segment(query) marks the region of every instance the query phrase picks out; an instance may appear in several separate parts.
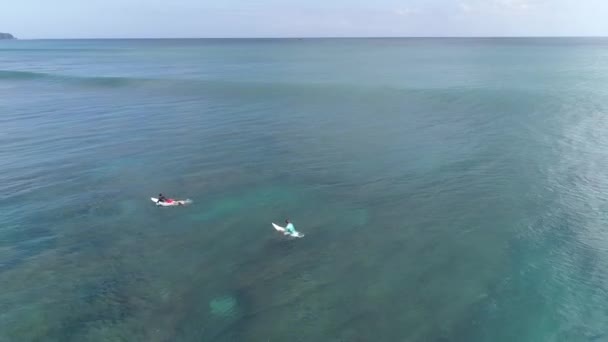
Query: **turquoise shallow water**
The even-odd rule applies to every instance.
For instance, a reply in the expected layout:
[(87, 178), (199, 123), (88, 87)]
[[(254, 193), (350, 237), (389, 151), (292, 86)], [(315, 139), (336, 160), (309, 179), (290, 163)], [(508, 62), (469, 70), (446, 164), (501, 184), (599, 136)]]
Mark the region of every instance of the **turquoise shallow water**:
[[(305, 40), (148, 40), (0, 41), (0, 215), (0, 341), (599, 341), (608, 340), (608, 195), (608, 39), (309, 39)], [(282, 239), (269, 224), (290, 217), (306, 237), (296, 241)], [(148, 198), (160, 192), (195, 201), (187, 208), (156, 208)]]

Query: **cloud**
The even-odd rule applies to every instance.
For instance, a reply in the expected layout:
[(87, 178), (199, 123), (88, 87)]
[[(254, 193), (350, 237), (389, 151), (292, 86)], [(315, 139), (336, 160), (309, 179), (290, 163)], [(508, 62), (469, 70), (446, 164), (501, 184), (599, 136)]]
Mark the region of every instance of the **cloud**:
[(463, 1), (459, 3), (459, 7), (462, 12), (468, 13), (473, 12), (475, 11), (473, 6), (467, 2)]
[(542, 0), (461, 0), (458, 5), (460, 10), (465, 13), (473, 13), (496, 12), (501, 13), (508, 12), (512, 13), (517, 12), (527, 12), (537, 7)]
[(393, 13), (399, 16), (407, 16), (415, 14), (419, 12), (419, 11), (414, 9), (408, 8), (401, 8), (394, 10), (394, 12)]
[(494, 0), (495, 4), (504, 8), (519, 10), (527, 10), (533, 7), (535, 2), (534, 0)]

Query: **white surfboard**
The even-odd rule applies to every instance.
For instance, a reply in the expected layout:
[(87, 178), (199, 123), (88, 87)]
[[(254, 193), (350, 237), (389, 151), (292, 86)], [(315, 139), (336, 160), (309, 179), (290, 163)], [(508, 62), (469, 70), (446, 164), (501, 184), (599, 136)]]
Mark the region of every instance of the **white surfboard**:
[(164, 202), (159, 202), (158, 199), (159, 198), (151, 197), (151, 200), (158, 206), (177, 206), (190, 204), (192, 201), (188, 199), (186, 200), (170, 200), (171, 202), (166, 201)]
[(296, 232), (292, 234), (288, 233), (285, 228), (278, 225), (274, 223), (272, 223), (273, 227), (279, 232), (283, 233), (285, 235), (297, 238), (301, 238), (305, 236), (305, 235), (299, 232)]

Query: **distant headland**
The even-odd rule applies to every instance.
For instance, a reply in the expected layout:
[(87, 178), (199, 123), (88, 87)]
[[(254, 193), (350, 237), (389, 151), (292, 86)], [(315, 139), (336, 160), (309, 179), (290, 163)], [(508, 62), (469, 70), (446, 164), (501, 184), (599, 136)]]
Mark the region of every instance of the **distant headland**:
[(8, 33), (1, 33), (0, 31), (0, 40), (3, 39), (16, 39), (12, 34)]

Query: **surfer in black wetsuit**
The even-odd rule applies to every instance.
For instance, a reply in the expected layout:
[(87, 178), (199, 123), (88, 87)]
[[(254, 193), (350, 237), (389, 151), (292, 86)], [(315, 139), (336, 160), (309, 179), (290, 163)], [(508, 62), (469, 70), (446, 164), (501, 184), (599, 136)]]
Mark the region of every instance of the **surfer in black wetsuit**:
[(161, 202), (166, 202), (167, 198), (161, 193), (160, 192), (158, 199), (159, 204)]

